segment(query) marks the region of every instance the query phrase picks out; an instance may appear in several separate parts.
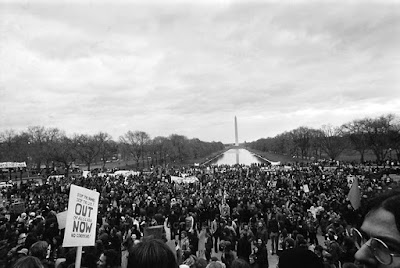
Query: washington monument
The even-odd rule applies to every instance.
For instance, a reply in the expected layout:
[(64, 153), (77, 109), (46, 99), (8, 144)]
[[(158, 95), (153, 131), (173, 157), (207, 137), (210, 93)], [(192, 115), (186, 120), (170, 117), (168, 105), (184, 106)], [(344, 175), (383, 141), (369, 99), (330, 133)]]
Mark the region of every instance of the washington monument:
[(235, 121), (234, 119), (235, 123), (235, 146), (239, 146), (238, 138), (238, 134), (237, 119), (235, 115)]

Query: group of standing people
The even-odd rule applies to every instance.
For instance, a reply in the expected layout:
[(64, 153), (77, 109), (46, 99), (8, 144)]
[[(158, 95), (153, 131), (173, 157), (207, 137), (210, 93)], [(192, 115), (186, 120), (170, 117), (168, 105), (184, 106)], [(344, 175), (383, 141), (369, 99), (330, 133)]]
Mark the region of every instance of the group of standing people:
[[(341, 165), (325, 167), (318, 165), (274, 169), (257, 165), (245, 166), (181, 169), (171, 170), (161, 176), (157, 172), (126, 177), (98, 176), (83, 178), (52, 179), (41, 185), (29, 183), (2, 190), (4, 204), (0, 224), (0, 262), (1, 267), (10, 267), (29, 257), (36, 257), (44, 267), (72, 267), (75, 256), (74, 248), (62, 248), (63, 229), (59, 229), (56, 215), (67, 209), (69, 188), (73, 184), (98, 191), (100, 195), (96, 243), (94, 247), (85, 248), (82, 261), (83, 267), (128, 267), (132, 249), (149, 244), (143, 243), (149, 235), (145, 231), (152, 226), (163, 226), (160, 237), (172, 252), (177, 264), (192, 267), (217, 263), (229, 268), (238, 265), (236, 259), (242, 259), (252, 267), (269, 267), (268, 258), (273, 255), (284, 256), (289, 249), (303, 249), (314, 252), (327, 267), (338, 267), (346, 263), (352, 263), (366, 255), (365, 249), (374, 249), (372, 255), (389, 267), (399, 259), (395, 253), (376, 257), (376, 248), (385, 245), (391, 250), (399, 248), (395, 241), (386, 242), (381, 231), (373, 229), (372, 225), (378, 222), (380, 227), (389, 227), (388, 222), (381, 222), (386, 218), (397, 225), (390, 230), (398, 235), (398, 218), (395, 209), (385, 203), (384, 212), (375, 207), (374, 213), (365, 214), (362, 209), (354, 210), (347, 198), (349, 187), (349, 176), (359, 176), (363, 204), (373, 196), (396, 187), (397, 183), (387, 175), (388, 171), (378, 167), (347, 165)], [(180, 172), (190, 173), (199, 179), (198, 183), (184, 184), (171, 183), (169, 174), (176, 175)], [(8, 203), (16, 198), (25, 204), (25, 211), (19, 215), (11, 214)], [(366, 234), (372, 237), (365, 247), (362, 242)], [(318, 239), (318, 235), (323, 235), (324, 240)], [(358, 232), (351, 227), (360, 227)], [(391, 219), (386, 211), (394, 215)]]

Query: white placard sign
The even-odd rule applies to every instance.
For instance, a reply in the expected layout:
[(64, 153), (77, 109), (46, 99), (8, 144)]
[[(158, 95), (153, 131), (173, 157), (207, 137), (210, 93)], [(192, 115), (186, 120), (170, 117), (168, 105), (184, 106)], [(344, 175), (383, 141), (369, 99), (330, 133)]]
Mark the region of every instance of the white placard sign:
[(94, 246), (95, 242), (97, 219), (98, 209), (99, 193), (85, 188), (74, 185), (71, 185), (69, 199), (67, 217), (65, 229), (65, 233), (63, 243), (63, 247), (88, 246)]
[(67, 211), (63, 211), (63, 212), (56, 214), (58, 225), (58, 227), (60, 230), (65, 228), (67, 220), (67, 213), (68, 213)]
[(307, 193), (309, 192), (309, 188), (307, 184), (303, 185), (303, 190), (306, 194)]

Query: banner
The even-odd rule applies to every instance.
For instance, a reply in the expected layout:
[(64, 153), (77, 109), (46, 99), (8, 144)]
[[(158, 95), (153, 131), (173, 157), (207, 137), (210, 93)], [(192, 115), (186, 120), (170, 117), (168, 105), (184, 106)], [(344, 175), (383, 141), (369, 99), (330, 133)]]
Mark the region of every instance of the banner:
[(26, 167), (26, 162), (0, 162), (0, 166), (1, 170), (3, 168), (13, 168)]
[(194, 176), (186, 177), (171, 176), (171, 182), (180, 183), (195, 183), (199, 182), (199, 179), (198, 178)]
[(97, 220), (99, 196), (98, 192), (71, 184), (68, 207), (63, 245), (63, 247), (88, 246), (95, 246), (95, 241)]

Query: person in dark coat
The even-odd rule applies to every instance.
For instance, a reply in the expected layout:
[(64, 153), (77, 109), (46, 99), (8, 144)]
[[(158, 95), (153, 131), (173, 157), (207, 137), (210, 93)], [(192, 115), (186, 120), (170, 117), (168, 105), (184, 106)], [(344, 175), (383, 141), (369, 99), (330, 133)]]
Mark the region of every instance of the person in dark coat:
[(239, 235), (241, 236), (238, 242), (237, 247), (237, 254), (238, 258), (244, 259), (244, 260), (248, 261), (251, 253), (251, 243), (247, 234), (248, 233), (243, 232)]
[(211, 232), (209, 228), (206, 228), (206, 234), (205, 251), (205, 256), (207, 261), (209, 262), (211, 258), (211, 254), (213, 246), (213, 238)]
[(277, 215), (273, 214), (270, 221), (269, 222), (268, 230), (270, 233), (271, 242), (272, 254), (273, 255), (277, 252), (278, 248), (279, 236), (279, 223), (276, 218), (276, 216)]
[(268, 258), (268, 254), (267, 250), (266, 245), (262, 239), (258, 237), (255, 250), (256, 258), (257, 258), (256, 261), (259, 265), (260, 268), (267, 268), (269, 267)]

